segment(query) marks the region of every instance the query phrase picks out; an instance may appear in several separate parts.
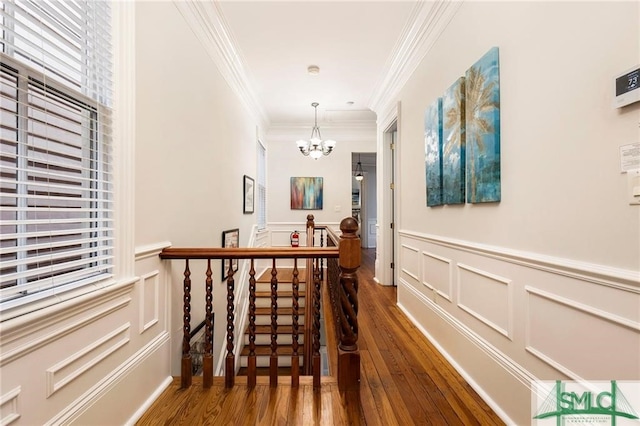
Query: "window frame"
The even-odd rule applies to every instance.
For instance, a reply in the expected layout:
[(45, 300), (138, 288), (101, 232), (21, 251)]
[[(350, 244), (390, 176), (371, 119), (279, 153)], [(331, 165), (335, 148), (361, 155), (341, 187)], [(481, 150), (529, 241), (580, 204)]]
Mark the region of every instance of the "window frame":
[[(112, 195), (110, 201), (113, 205), (111, 212), (113, 220), (111, 250), (111, 275), (98, 280), (84, 279), (59, 287), (53, 287), (49, 290), (53, 295), (41, 292), (0, 303), (0, 322), (38, 311), (43, 314), (42, 308), (61, 303), (57, 309), (64, 309), (62, 302), (74, 299), (79, 303), (93, 299), (102, 293), (87, 294), (99, 289), (111, 288), (110, 292), (116, 291), (123, 286), (129, 286), (137, 279), (134, 275), (133, 218), (133, 210), (129, 207), (133, 201), (133, 189), (130, 181), (133, 174), (133, 158), (134, 148), (132, 143), (123, 144), (116, 141), (125, 139), (133, 141), (135, 137), (135, 94), (133, 90), (135, 83), (135, 46), (133, 42), (135, 33), (135, 5), (110, 1), (112, 53), (112, 70), (114, 78), (112, 86), (115, 101), (108, 108), (99, 102), (92, 100), (68, 87), (49, 80), (48, 85), (59, 89), (63, 92), (72, 91), (75, 98), (93, 106), (99, 117), (106, 111), (112, 111), (107, 119), (111, 124), (111, 179)], [(97, 142), (101, 145), (104, 123), (97, 122)], [(27, 66), (15, 59), (22, 66)]]

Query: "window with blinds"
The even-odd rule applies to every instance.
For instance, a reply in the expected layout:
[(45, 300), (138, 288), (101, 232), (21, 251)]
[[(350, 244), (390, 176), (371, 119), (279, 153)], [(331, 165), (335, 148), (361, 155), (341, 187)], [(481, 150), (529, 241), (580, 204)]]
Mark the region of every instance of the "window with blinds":
[(257, 214), (257, 227), (259, 230), (266, 229), (266, 149), (259, 140), (257, 143)]
[(15, 1), (1, 2), (2, 48), (0, 60), (0, 302), (5, 306), (19, 304), (110, 278), (112, 274), (113, 241), (112, 184), (110, 113), (112, 84), (109, 1)]

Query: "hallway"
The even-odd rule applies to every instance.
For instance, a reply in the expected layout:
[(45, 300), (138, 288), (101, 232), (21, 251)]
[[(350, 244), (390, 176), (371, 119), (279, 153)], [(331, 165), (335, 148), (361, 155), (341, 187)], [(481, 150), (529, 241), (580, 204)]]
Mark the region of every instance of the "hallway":
[(176, 379), (139, 421), (137, 425), (256, 424), (304, 425), (309, 424), (332, 425), (498, 425), (503, 423), (477, 394), (410, 322), (395, 305), (396, 288), (380, 286), (373, 281), (375, 249), (364, 249), (359, 273), (359, 346), (361, 357), (361, 383), (359, 392), (348, 392), (341, 395), (333, 377), (323, 377), (321, 392), (313, 393), (310, 377), (303, 378), (298, 389), (292, 388), (283, 377), (277, 388), (270, 388), (266, 377), (260, 377), (254, 390), (247, 388), (245, 377), (237, 377), (236, 386), (229, 390), (224, 389), (224, 377), (215, 377), (212, 389), (202, 389), (201, 378), (194, 377), (194, 384), (187, 390), (179, 390), (179, 379)]

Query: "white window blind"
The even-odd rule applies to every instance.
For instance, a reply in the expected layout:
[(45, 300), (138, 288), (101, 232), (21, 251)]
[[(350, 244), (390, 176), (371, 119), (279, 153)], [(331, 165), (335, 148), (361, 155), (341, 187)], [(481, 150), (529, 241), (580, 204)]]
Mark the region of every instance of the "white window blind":
[(0, 76), (0, 302), (38, 298), (110, 278), (112, 273), (113, 240), (112, 185), (110, 111), (112, 92), (110, 17), (109, 1), (26, 1), (16, 0), (0, 2), (2, 33)]
[(257, 214), (257, 228), (260, 230), (266, 228), (266, 149), (259, 140), (257, 143)]

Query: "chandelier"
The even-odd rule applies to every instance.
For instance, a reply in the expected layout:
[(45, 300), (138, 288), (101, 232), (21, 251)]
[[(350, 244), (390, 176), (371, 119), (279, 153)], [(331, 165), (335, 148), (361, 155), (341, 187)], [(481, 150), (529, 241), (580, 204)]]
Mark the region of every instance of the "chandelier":
[(354, 171), (354, 176), (357, 181), (362, 181), (364, 178), (363, 170), (362, 165), (360, 159), (360, 154), (358, 154), (358, 161), (356, 167)]
[(317, 124), (317, 108), (319, 104), (316, 101), (311, 104), (315, 111), (315, 120), (310, 139), (308, 141), (304, 140), (298, 140), (296, 143), (301, 153), (305, 156), (310, 156), (315, 159), (317, 159), (324, 155), (325, 156), (329, 155), (337, 143), (333, 140), (327, 140), (323, 141), (321, 137), (320, 130)]

